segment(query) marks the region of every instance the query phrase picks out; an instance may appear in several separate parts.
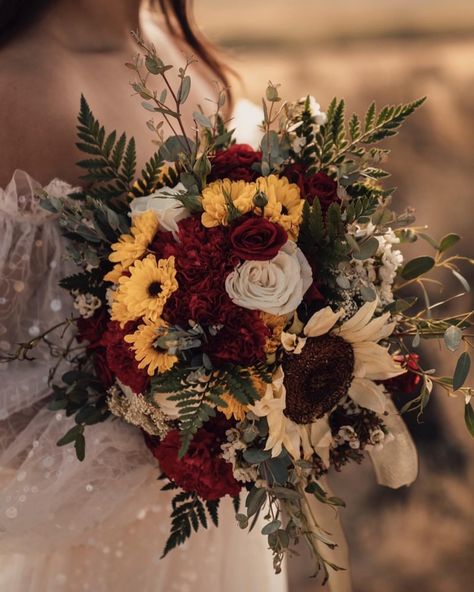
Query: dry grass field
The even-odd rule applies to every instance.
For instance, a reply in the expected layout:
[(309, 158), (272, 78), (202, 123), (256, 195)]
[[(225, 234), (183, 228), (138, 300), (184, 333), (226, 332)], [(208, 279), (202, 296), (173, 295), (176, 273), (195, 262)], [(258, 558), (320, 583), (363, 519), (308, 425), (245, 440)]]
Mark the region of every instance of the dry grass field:
[[(295, 99), (311, 91), (323, 106), (335, 95), (346, 97), (348, 109), (360, 112), (375, 98), (377, 103), (407, 101), (426, 94), (429, 100), (390, 144), (394, 151), (388, 167), (393, 173), (391, 184), (398, 187), (397, 198), (400, 208), (414, 204), (420, 220), (429, 224), (434, 237), (453, 230), (465, 238), (460, 248), (464, 254), (473, 254), (474, 84), (474, 1), (468, 0), (332, 0), (326, 3), (319, 0), (238, 0), (196, 0), (198, 19), (210, 37), (226, 48), (242, 81), (234, 86), (236, 94), (258, 101), (268, 79), (282, 84), (281, 95)], [(472, 491), (474, 483), (472, 442), (462, 423), (462, 400), (446, 401), (441, 393), (434, 393), (434, 405), (422, 426), (415, 426), (415, 436), (421, 451), (421, 478), (410, 490), (391, 492), (376, 488), (369, 464), (348, 470), (334, 480), (335, 491), (349, 503), (342, 516), (351, 546), (355, 588), (359, 592), (451, 592), (472, 589), (474, 540)], [(291, 592), (316, 592), (318, 585), (308, 577), (304, 556), (290, 562)], [(443, 353), (443, 362), (448, 373), (456, 358)], [(426, 355), (437, 361), (442, 353), (435, 350)], [(467, 297), (461, 306), (473, 308)]]

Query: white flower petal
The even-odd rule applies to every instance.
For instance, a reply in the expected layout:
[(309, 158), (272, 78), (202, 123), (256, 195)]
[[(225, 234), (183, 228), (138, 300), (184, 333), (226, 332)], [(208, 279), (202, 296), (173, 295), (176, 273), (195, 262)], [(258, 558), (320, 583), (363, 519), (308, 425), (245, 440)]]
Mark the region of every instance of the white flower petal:
[(334, 313), (330, 307), (325, 307), (325, 308), (316, 312), (309, 320), (304, 328), (304, 334), (309, 337), (317, 337), (328, 333), (334, 326), (339, 319), (344, 314), (344, 310), (340, 310)]
[(386, 408), (387, 397), (384, 392), (382, 387), (367, 379), (363, 378), (354, 378), (349, 390), (348, 394), (357, 405), (373, 411), (379, 414), (383, 414)]
[(330, 448), (332, 441), (332, 436), (327, 417), (327, 415), (311, 424), (311, 443), (315, 452), (319, 455), (326, 467), (329, 467), (329, 458)]
[(239, 306), (252, 310), (258, 310), (277, 315), (283, 315), (294, 312), (301, 302), (305, 293), (312, 282), (312, 271), (302, 252), (290, 240), (274, 258), (268, 261), (245, 261), (227, 276), (225, 284), (226, 290), (232, 301)]
[(355, 358), (354, 371), (354, 376), (362, 378), (367, 378), (373, 380), (385, 380), (402, 374), (406, 371), (393, 358), (385, 348), (375, 343), (369, 342), (353, 343), (353, 349)]
[(367, 341), (377, 342), (391, 334), (395, 326), (395, 323), (386, 324), (390, 316), (390, 313), (386, 313), (372, 320), (366, 325), (356, 330), (348, 330), (344, 323), (338, 332), (338, 335), (351, 343)]
[(358, 331), (367, 325), (371, 319), (377, 307), (378, 303), (377, 299), (373, 301), (365, 303), (354, 316), (350, 319), (344, 322), (339, 331), (346, 333), (344, 334), (349, 335), (353, 332)]
[(173, 188), (165, 187), (160, 189), (152, 194), (143, 197), (135, 198), (130, 202), (130, 214), (132, 217), (151, 210), (156, 213), (161, 229), (172, 232), (175, 236), (179, 228), (177, 225), (180, 220), (190, 216), (190, 212), (183, 206), (181, 202), (172, 196), (182, 192), (186, 192), (186, 187), (180, 183)]

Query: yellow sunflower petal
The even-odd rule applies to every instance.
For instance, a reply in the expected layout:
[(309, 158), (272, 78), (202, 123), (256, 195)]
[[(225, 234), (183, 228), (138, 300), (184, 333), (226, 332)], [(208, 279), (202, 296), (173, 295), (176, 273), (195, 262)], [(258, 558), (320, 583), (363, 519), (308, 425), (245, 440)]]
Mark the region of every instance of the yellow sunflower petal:
[(178, 360), (176, 356), (170, 354), (155, 347), (155, 343), (158, 337), (166, 333), (168, 326), (164, 321), (160, 320), (155, 323), (147, 323), (139, 326), (133, 334), (128, 335), (124, 338), (126, 342), (132, 344), (132, 348), (135, 353), (135, 358), (139, 363), (138, 367), (142, 369), (147, 369), (148, 376), (153, 376), (157, 373), (163, 373), (171, 369)]
[(298, 186), (289, 182), (285, 177), (280, 178), (275, 175), (271, 175), (267, 177), (260, 177), (256, 182), (257, 189), (266, 195), (268, 202), (263, 211), (264, 217), (280, 225), (287, 230), (289, 237), (293, 240), (297, 239), (302, 218), (302, 214), (304, 201), (301, 197)]
[[(125, 305), (129, 316), (136, 319), (141, 318), (157, 322), (170, 295), (179, 288), (176, 278), (176, 271), (173, 257), (157, 261), (155, 256), (150, 254), (145, 259), (136, 261), (129, 269), (130, 275), (120, 277), (119, 286), (114, 296), (114, 303), (111, 308), (114, 319), (114, 306), (115, 302)], [(121, 306), (118, 313), (122, 312)]]
[(112, 252), (109, 256), (109, 260), (114, 263), (120, 263), (125, 270), (139, 258), (145, 254), (158, 229), (159, 225), (157, 217), (155, 212), (151, 210), (133, 218), (130, 234), (122, 234), (118, 242), (111, 246)]
[(242, 215), (251, 211), (255, 194), (255, 184), (242, 181), (232, 181), (228, 179), (223, 179), (211, 183), (202, 191), (202, 206), (204, 210), (201, 220), (204, 227), (211, 227), (228, 224), (228, 208), (231, 203)]

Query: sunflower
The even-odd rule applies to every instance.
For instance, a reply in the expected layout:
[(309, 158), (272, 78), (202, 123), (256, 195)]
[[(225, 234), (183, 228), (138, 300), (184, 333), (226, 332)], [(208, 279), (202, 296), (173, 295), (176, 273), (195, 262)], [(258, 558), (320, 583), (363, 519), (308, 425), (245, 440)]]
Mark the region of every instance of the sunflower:
[(310, 459), (316, 451), (327, 467), (329, 463), (329, 450), (332, 438), (327, 416), (319, 419), (308, 425), (300, 425), (290, 419), (285, 415), (286, 401), (286, 389), (284, 383), (284, 372), (280, 366), (274, 373), (272, 384), (268, 385), (264, 396), (248, 409), (259, 417), (266, 417), (269, 430), (269, 434), (265, 449), (271, 450), (273, 458), (279, 455), (284, 447), (293, 458), (300, 459), (302, 449), (304, 459)]
[(204, 210), (201, 220), (203, 225), (208, 228), (228, 224), (228, 213), (229, 207), (234, 207), (241, 214), (249, 213), (252, 209), (253, 203), (253, 198), (256, 192), (254, 183), (247, 183), (243, 180), (237, 181), (232, 181), (228, 179), (211, 182), (202, 192), (202, 206)]
[(155, 235), (159, 226), (158, 220), (155, 212), (150, 210), (133, 218), (130, 234), (125, 234), (121, 235), (117, 243), (112, 244), (112, 252), (109, 256), (110, 261), (121, 265), (123, 269), (127, 269), (131, 265), (138, 259), (144, 255)]
[(145, 259), (136, 261), (129, 269), (130, 275), (120, 277), (118, 287), (113, 297), (111, 318), (118, 321), (123, 325), (128, 321), (143, 318), (154, 322), (158, 320), (169, 297), (178, 288), (175, 265), (173, 256), (157, 261), (154, 255), (149, 254)]
[(128, 343), (132, 344), (136, 359), (139, 363), (138, 367), (141, 369), (147, 369), (148, 376), (152, 376), (158, 373), (163, 373), (171, 369), (178, 360), (177, 356), (169, 354), (155, 345), (158, 338), (166, 333), (168, 327), (167, 323), (160, 319), (156, 323), (147, 322), (139, 326), (135, 332), (125, 336), (124, 340)]
[[(276, 371), (272, 390), (267, 392), (264, 398), (257, 402), (252, 410), (257, 416), (266, 416), (269, 426), (269, 435), (267, 447), (276, 457), (284, 446), (293, 457), (300, 458), (302, 449), (304, 458), (310, 458), (314, 449), (327, 465), (328, 443), (331, 437), (328, 425), (328, 415), (341, 399), (348, 396), (358, 405), (381, 415), (388, 410), (388, 399), (383, 387), (374, 382), (396, 377), (405, 371), (378, 341), (387, 338), (392, 333), (395, 323), (388, 323), (389, 313), (373, 319), (377, 305), (375, 301), (364, 304), (354, 316), (335, 329), (334, 327), (345, 311), (333, 312), (329, 306), (314, 314), (303, 329), (304, 336), (296, 339), (286, 339), (288, 334), (283, 333), (282, 341), (290, 351), (283, 359), (282, 366)], [(324, 444), (325, 458), (317, 451)]]
[(271, 221), (280, 224), (288, 233), (291, 239), (296, 240), (299, 232), (299, 227), (301, 223), (304, 200), (300, 197), (300, 191), (297, 185), (291, 183), (284, 177), (280, 178), (275, 175), (271, 175), (267, 177), (260, 177), (256, 182), (257, 190), (265, 194), (268, 201), (267, 205), (263, 208), (263, 215)]

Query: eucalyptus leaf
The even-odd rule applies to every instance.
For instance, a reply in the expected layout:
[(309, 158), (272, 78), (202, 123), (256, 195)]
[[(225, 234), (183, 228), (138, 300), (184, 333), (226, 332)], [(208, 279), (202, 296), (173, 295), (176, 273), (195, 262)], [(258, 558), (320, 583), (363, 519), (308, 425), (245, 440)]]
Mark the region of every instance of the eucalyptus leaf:
[(402, 269), (400, 273), (401, 277), (406, 280), (411, 280), (416, 278), (426, 273), (432, 269), (435, 264), (435, 260), (431, 257), (426, 256), (422, 256), (413, 259), (408, 262)]
[(208, 129), (212, 129), (212, 124), (209, 118), (201, 112), (200, 111), (196, 111), (194, 112), (193, 113), (193, 117), (198, 124), (203, 127)]
[(474, 437), (474, 410), (470, 402), (465, 405), (465, 422), (468, 429), (471, 435)]
[(189, 95), (191, 87), (191, 80), (190, 76), (185, 76), (182, 81), (179, 89), (178, 98), (181, 104), (183, 104), (187, 99)]
[(438, 250), (441, 253), (447, 250), (456, 244), (461, 238), (458, 234), (452, 233), (445, 235), (441, 240), (440, 245)]
[(361, 260), (365, 260), (370, 258), (374, 256), (378, 249), (379, 245), (378, 241), (375, 237), (371, 237), (362, 243), (359, 243), (359, 250), (353, 253), (354, 259)]
[(248, 517), (250, 517), (258, 512), (264, 503), (266, 499), (267, 494), (266, 490), (262, 488), (258, 488), (255, 486), (249, 493), (246, 499), (246, 504)]
[(246, 461), (250, 464), (259, 464), (270, 458), (270, 452), (255, 448), (248, 448), (243, 452), (243, 456)]
[(463, 352), (458, 359), (453, 377), (453, 391), (455, 391), (462, 387), (469, 373), (471, 362), (470, 357), (468, 352)]
[(82, 434), (83, 430), (83, 426), (79, 425), (76, 425), (70, 429), (64, 436), (57, 441), (57, 446), (62, 446), (66, 445), (75, 441), (78, 436), (78, 435)]
[(457, 271), (453, 269), (451, 269), (452, 274), (456, 277), (463, 287), (466, 293), (469, 293), (471, 289), (469, 284), (466, 278), (461, 274)]
[(76, 453), (78, 460), (82, 462), (84, 460), (85, 456), (85, 440), (84, 436), (81, 432), (77, 437), (74, 444)]
[(457, 350), (462, 340), (462, 331), (456, 326), (452, 325), (445, 331), (444, 336), (444, 341), (446, 346), (448, 350), (453, 352)]
[(261, 533), (264, 535), (269, 535), (276, 532), (280, 529), (281, 525), (281, 521), (276, 519), (272, 521), (267, 524), (262, 528)]

